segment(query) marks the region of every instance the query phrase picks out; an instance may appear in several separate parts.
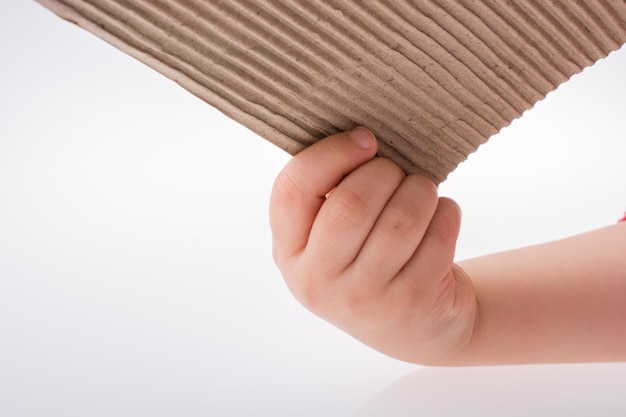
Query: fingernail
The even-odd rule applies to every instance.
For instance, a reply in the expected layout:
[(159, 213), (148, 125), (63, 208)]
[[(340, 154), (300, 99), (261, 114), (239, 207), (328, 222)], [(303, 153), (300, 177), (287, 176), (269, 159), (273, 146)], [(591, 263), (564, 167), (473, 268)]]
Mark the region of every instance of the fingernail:
[(358, 147), (364, 150), (371, 149), (375, 144), (375, 138), (373, 134), (367, 129), (362, 127), (358, 127), (349, 132), (349, 136)]

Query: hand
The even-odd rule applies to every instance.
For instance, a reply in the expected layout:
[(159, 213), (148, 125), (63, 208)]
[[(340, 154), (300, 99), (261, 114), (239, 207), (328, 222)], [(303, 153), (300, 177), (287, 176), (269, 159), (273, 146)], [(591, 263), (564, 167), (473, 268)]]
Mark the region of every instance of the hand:
[(460, 210), (453, 200), (438, 197), (436, 186), (425, 177), (414, 175), (405, 176), (401, 169), (388, 159), (376, 157), (377, 145), (374, 136), (363, 127), (321, 140), (295, 156), (277, 177), (272, 193), (270, 209), (274, 259), (292, 293), (308, 309), (379, 351), (403, 360), (421, 363), (450, 363), (471, 338), (476, 314), (476, 299), (470, 279), (453, 263), (455, 247), (460, 225)]

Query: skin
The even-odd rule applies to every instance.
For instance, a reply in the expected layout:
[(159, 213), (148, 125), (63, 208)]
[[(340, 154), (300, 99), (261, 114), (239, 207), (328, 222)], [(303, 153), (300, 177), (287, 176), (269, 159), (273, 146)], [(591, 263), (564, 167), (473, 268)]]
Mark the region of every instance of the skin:
[(373, 134), (363, 127), (323, 139), (296, 155), (277, 176), (272, 192), (270, 210), (274, 259), (292, 293), (309, 310), (375, 349), (404, 361), (432, 365), (462, 365), (626, 360), (626, 222), (559, 241), (454, 263), (454, 255), (461, 219), (460, 209), (454, 201), (437, 195), (437, 187), (425, 177), (404, 174), (398, 166), (384, 158), (376, 157), (377, 145)]

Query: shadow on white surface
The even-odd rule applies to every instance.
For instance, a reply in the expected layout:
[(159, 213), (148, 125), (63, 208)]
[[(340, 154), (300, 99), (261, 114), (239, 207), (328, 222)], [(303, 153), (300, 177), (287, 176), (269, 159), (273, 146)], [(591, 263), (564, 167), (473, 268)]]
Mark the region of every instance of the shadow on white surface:
[(458, 368), (423, 368), (397, 380), (379, 393), (361, 408), (353, 417), (385, 416), (392, 417), (425, 416), (433, 417), (442, 416), (482, 416), (534, 416), (626, 416), (626, 364), (582, 364), (578, 365), (547, 365)]

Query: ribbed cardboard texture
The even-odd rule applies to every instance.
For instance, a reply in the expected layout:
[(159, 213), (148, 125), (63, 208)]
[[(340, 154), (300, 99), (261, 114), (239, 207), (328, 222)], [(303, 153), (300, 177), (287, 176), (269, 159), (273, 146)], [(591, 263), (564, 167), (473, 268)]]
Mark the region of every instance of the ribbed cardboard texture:
[(159, 71), (248, 128), (292, 154), (322, 137), (360, 125), (370, 128), (380, 140), (380, 154), (392, 159), (408, 172), (422, 173), (438, 183), (473, 151), (561, 83), (626, 42), (626, 1), (564, 1), (444, 0), (431, 1), (261, 0), (39, 0), (43, 5)]

